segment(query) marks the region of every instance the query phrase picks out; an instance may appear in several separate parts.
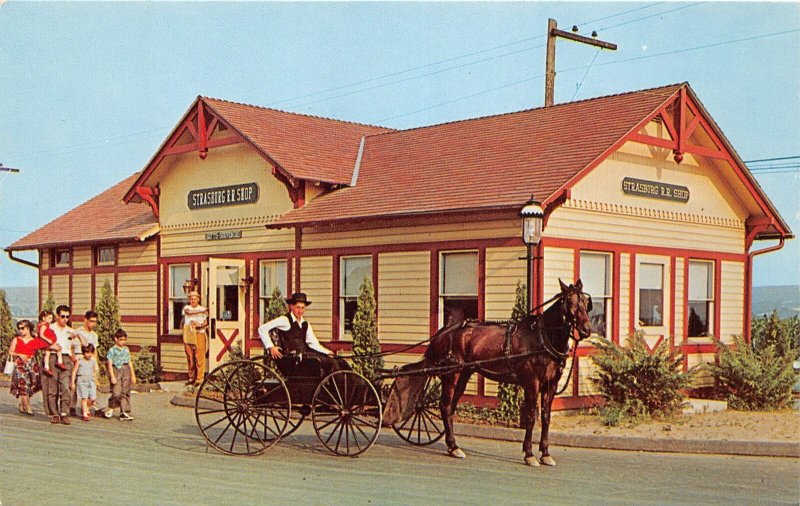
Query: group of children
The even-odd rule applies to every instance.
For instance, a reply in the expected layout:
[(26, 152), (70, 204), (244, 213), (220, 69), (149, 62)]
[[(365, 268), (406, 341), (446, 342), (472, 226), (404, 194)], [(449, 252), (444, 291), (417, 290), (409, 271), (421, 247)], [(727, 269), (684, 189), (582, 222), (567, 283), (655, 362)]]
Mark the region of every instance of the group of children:
[[(81, 406), (82, 421), (91, 421), (91, 407), (97, 412), (102, 411), (97, 408), (97, 386), (99, 366), (95, 356), (97, 343), (92, 343), (87, 339), (81, 340), (78, 336), (78, 332), (70, 329), (70, 339), (74, 343), (66, 353), (56, 341), (56, 334), (50, 327), (53, 321), (54, 315), (52, 311), (44, 310), (40, 315), (36, 330), (37, 337), (45, 344), (43, 373), (52, 377), (54, 372), (50, 370), (50, 356), (53, 352), (56, 357), (55, 366), (64, 371), (67, 367), (62, 356), (67, 355), (72, 362), (71, 386)], [(136, 383), (136, 375), (127, 344), (127, 333), (120, 328), (114, 335), (114, 345), (107, 352), (107, 371), (112, 390), (107, 409), (102, 410), (104, 418), (113, 418), (114, 408), (118, 406), (120, 411), (119, 420), (132, 421), (130, 401), (131, 386)], [(92, 340), (97, 341), (96, 334), (90, 333), (94, 335)]]

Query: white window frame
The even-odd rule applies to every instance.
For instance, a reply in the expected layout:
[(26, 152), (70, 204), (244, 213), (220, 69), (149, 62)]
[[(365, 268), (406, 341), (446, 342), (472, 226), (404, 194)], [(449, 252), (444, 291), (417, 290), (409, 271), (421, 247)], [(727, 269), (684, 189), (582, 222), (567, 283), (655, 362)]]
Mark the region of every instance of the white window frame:
[[(188, 298), (183, 291), (183, 285), (187, 279), (192, 279), (192, 268), (191, 264), (184, 264), (172, 264), (168, 265), (168, 323), (168, 333), (173, 334), (180, 333), (183, 328), (172, 326), (176, 316), (175, 311), (175, 303), (181, 303), (188, 304)], [(188, 268), (188, 276), (184, 275), (178, 275), (176, 280), (175, 268)]]
[[(445, 324), (445, 304), (448, 299), (462, 300), (475, 299), (477, 307), (479, 300), (480, 292), (479, 281), (480, 277), (479, 273), (480, 265), (479, 252), (476, 250), (456, 250), (454, 251), (448, 251), (440, 252), (439, 257), (439, 275), (438, 312), (439, 328)], [(474, 255), (476, 268), (474, 272), (475, 278), (475, 292), (445, 292), (446, 266), (447, 262), (446, 260), (448, 256), (465, 255), (465, 254)]]
[[(261, 322), (265, 322), (266, 310), (270, 302), (272, 292), (277, 285), (282, 292), (283, 296), (287, 296), (288, 278), (288, 260), (263, 260), (259, 261), (259, 317)], [(269, 275), (265, 275), (265, 269), (269, 268)]]
[(346, 265), (349, 261), (365, 261), (369, 263), (369, 279), (372, 280), (373, 259), (372, 255), (356, 255), (354, 256), (340, 257), (339, 282), (339, 336), (343, 339), (352, 339), (352, 332), (346, 328), (346, 303), (353, 300), (357, 301), (359, 294), (359, 288), (364, 279), (352, 280), (356, 285), (350, 288), (355, 288), (355, 295), (350, 290), (350, 294), (347, 293), (347, 278), (346, 274), (347, 270)]
[[(584, 286), (584, 290), (592, 296), (592, 300), (594, 308), (603, 307), (605, 316), (605, 325), (603, 338), (611, 339), (614, 322), (613, 321), (613, 254), (608, 252), (592, 251), (579, 251), (579, 258), (581, 262), (580, 271)], [(605, 277), (603, 290), (595, 290), (594, 287), (586, 287), (586, 281), (585, 270), (583, 261), (584, 257), (602, 258), (605, 263)], [(599, 335), (595, 331), (592, 335)]]
[[(660, 262), (656, 260), (643, 260), (638, 261), (637, 272), (637, 280), (636, 309), (637, 320), (642, 328), (653, 329), (662, 329), (667, 325), (667, 321), (666, 307), (668, 303), (668, 295), (666, 287), (666, 281), (668, 277), (668, 266), (664, 262)], [(641, 312), (642, 306), (642, 290), (646, 289), (651, 290), (655, 288), (644, 288), (642, 285), (642, 271), (645, 266), (651, 266), (660, 268), (661, 285), (660, 288), (661, 296), (660, 321), (656, 324), (650, 324), (642, 318)], [(652, 309), (650, 317), (652, 319)]]
[[(715, 310), (714, 288), (715, 284), (715, 262), (707, 260), (689, 260), (686, 267), (688, 270), (688, 285), (686, 289), (687, 297), (687, 337), (697, 338), (700, 337), (707, 337), (713, 335)], [(693, 302), (705, 304), (707, 313), (707, 329), (705, 334), (697, 335), (691, 335), (689, 328), (689, 321), (691, 313), (691, 306)], [(693, 283), (692, 269), (692, 265), (702, 265), (707, 268), (706, 281), (706, 295), (703, 297), (693, 297), (691, 288)]]

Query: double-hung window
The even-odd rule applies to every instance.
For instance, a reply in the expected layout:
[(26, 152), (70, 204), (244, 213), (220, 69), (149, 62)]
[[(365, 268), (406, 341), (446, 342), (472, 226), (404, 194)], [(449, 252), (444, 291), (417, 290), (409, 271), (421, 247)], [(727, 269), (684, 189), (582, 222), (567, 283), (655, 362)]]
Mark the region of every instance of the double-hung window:
[(340, 336), (349, 338), (352, 334), (353, 323), (353, 319), (356, 313), (359, 294), (361, 285), (365, 279), (372, 279), (372, 256), (358, 256), (356, 257), (342, 257), (340, 260), (340, 282), (339, 293), (340, 299), (339, 308)]
[(592, 333), (602, 337), (609, 337), (612, 326), (611, 315), (612, 306), (611, 255), (606, 253), (581, 251), (580, 256), (580, 277), (583, 283), (584, 291), (592, 296), (593, 308), (589, 314), (592, 325)]
[(709, 335), (711, 331), (714, 312), (714, 300), (713, 296), (714, 278), (713, 262), (703, 261), (688, 261), (688, 286), (688, 337), (700, 337)]
[(287, 289), (287, 260), (265, 260), (260, 262), (259, 267), (260, 280), (259, 293), (259, 314), (262, 322), (267, 321), (267, 309), (275, 289), (278, 288), (281, 292), (281, 296), (286, 295), (282, 292)]
[(639, 318), (640, 325), (647, 327), (659, 327), (663, 325), (664, 300), (664, 268), (663, 264), (650, 263), (641, 263), (639, 266)]
[(169, 305), (168, 305), (170, 332), (176, 332), (182, 330), (182, 312), (185, 305), (188, 304), (188, 299), (183, 287), (184, 283), (191, 278), (191, 266), (188, 264), (176, 264), (169, 266)]
[(453, 252), (441, 253), (440, 266), (439, 320), (440, 325), (450, 325), (468, 319), (478, 319), (478, 253), (473, 251)]

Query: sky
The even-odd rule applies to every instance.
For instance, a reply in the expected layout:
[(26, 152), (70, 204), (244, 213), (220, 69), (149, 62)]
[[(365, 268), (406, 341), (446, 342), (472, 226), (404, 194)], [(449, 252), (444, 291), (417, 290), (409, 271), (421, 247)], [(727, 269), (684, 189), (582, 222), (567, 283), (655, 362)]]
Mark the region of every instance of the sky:
[[(671, 2), (375, 3), (160, 2), (142, 3), (21, 2), (0, 0), (0, 164), (20, 169), (20, 173), (0, 173), (0, 247), (7, 246), (144, 167), (198, 94), (302, 113), (398, 128), (408, 128), (543, 106), (546, 26), (550, 16), (566, 31), (576, 24), (584, 36), (596, 30), (599, 38), (619, 45), (615, 53), (561, 40), (557, 43), (555, 103), (560, 103), (687, 81), (744, 161), (800, 156), (800, 65), (800, 3)], [(795, 234), (800, 231), (800, 172), (753, 172), (757, 180)], [(800, 245), (793, 239), (780, 251), (755, 257), (754, 286), (800, 284)], [(36, 270), (10, 261), (4, 253), (0, 259), (0, 286), (35, 286)], [(755, 249), (776, 244), (756, 242)]]

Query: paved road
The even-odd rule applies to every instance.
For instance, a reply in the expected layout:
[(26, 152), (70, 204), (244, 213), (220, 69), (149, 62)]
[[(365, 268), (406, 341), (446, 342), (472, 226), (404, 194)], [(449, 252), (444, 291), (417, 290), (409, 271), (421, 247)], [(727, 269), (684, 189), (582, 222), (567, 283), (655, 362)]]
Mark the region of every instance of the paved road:
[(259, 457), (229, 457), (207, 450), (190, 410), (169, 405), (170, 393), (138, 394), (133, 399), (135, 422), (112, 420), (74, 421), (72, 426), (52, 426), (42, 415), (32, 418), (18, 416), (13, 398), (4, 390), (0, 395), (0, 454), (4, 460), (0, 481), (0, 501), (4, 506), (90, 503), (100, 500), (104, 504), (353, 504), (440, 504), (445, 503), (505, 505), (510, 504), (797, 504), (800, 500), (800, 462), (796, 459), (664, 454), (557, 448), (552, 452), (559, 465), (554, 468), (529, 468), (522, 464), (520, 444), (465, 438), (459, 439), (468, 456), (463, 462), (444, 456), (442, 442), (423, 450), (406, 445), (390, 431), (384, 431), (374, 447), (356, 460), (330, 456), (317, 442), (309, 422), (296, 434)]

